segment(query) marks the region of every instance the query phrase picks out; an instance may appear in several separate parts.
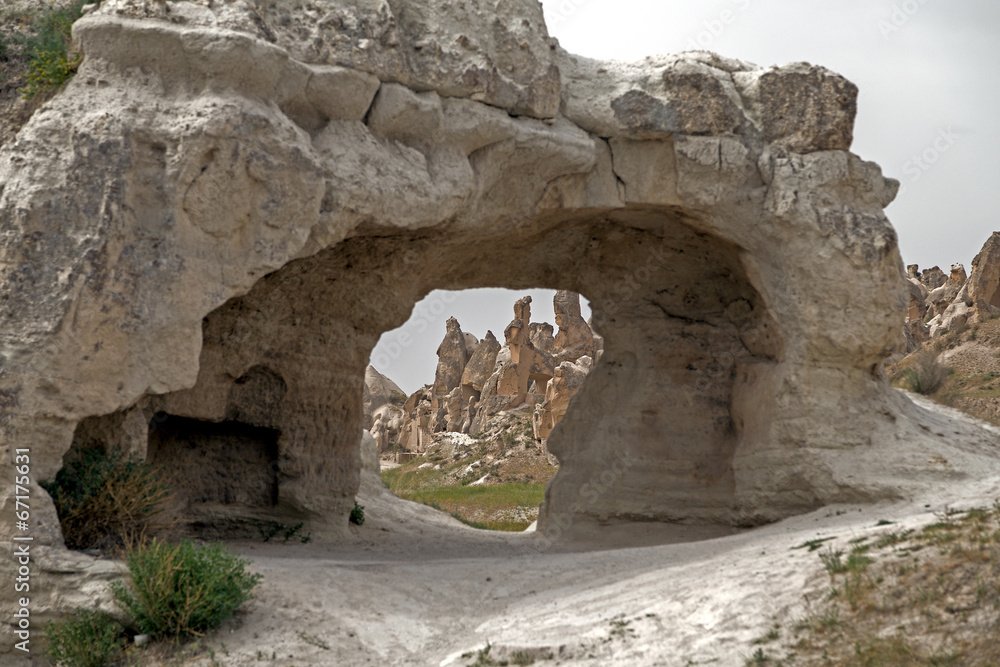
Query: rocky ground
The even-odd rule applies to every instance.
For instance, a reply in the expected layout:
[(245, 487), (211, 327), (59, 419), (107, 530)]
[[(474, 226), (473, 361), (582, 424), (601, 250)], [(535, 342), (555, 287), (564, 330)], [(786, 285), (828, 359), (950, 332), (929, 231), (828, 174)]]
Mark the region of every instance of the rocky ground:
[[(306, 665), (430, 665), (551, 664), (644, 666), (779, 664), (823, 664), (821, 657), (788, 660), (796, 652), (797, 630), (823, 618), (819, 613), (831, 592), (831, 579), (817, 551), (803, 548), (809, 542), (844, 551), (861, 541), (935, 522), (948, 509), (991, 505), (1000, 494), (1000, 481), (974, 486), (956, 478), (953, 485), (936, 487), (909, 503), (831, 507), (761, 528), (724, 535), (677, 527), (653, 526), (611, 527), (586, 543), (551, 545), (541, 534), (476, 531), (431, 508), (397, 499), (370, 483), (362, 499), (368, 520), (340, 544), (234, 543), (265, 577), (258, 598), (241, 618), (211, 639), (162, 664), (302, 667)], [(878, 664), (932, 664), (913, 662), (891, 662)]]
[(917, 350), (898, 361), (886, 367), (896, 386), (912, 389), (913, 373), (933, 373), (933, 367), (922, 368), (919, 360), (935, 359), (943, 371), (938, 386), (926, 387), (924, 393), (937, 402), (958, 409), (975, 417), (1000, 425), (1000, 319), (994, 319), (979, 323), (957, 327), (954, 331), (926, 342)]
[[(473, 524), (510, 530), (523, 529), (537, 518), (539, 504), (545, 486), (557, 471), (557, 462), (533, 439), (530, 406), (504, 413), (491, 417), (483, 431), (470, 435), (446, 432), (434, 434), (433, 443), (423, 453), (400, 464), (396, 463), (398, 452), (383, 453), (383, 478), (387, 486), (400, 497), (426, 503)], [(485, 492), (469, 498), (465, 493), (477, 488)], [(509, 492), (506, 499), (502, 491)]]

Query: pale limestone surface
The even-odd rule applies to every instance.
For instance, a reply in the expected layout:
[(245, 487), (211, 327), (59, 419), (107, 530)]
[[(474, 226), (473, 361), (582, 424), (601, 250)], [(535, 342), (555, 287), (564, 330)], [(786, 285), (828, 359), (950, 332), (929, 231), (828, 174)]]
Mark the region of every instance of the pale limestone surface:
[[(190, 507), (238, 523), (269, 517), (307, 520), (317, 541), (342, 534), (361, 478), (357, 438), (364, 419), (361, 397), (368, 356), (381, 333), (404, 323), (413, 305), (432, 289), (551, 287), (585, 294), (605, 351), (548, 445), (562, 465), (547, 491), (538, 530), (551, 539), (623, 520), (752, 526), (831, 503), (911, 497), (928, 483), (996, 474), (995, 438), (977, 426), (941, 418), (929, 429), (925, 412), (889, 386), (880, 363), (899, 346), (908, 297), (895, 233), (883, 213), (899, 185), (849, 151), (857, 92), (852, 84), (825, 69), (799, 64), (765, 70), (703, 52), (604, 65), (565, 54), (548, 40), (537, 2), (472, 3), (318, 0), (294, 3), (107, 0), (73, 28), (85, 57), (77, 76), (0, 151), (0, 440), (5, 450), (31, 448), (34, 479), (52, 478), (83, 419), (103, 419), (103, 433), (122, 423), (120, 442), (143, 438), (135, 417), (150, 423), (151, 456), (198, 473), (178, 452), (178, 443), (191, 436), (222, 453), (252, 444), (264, 458), (226, 471), (273, 505)], [(39, 545), (61, 544), (55, 512), (37, 488), (31, 530)], [(3, 493), (0, 512), (11, 514), (12, 493)], [(947, 471), (930, 463), (938, 455), (952, 462)]]

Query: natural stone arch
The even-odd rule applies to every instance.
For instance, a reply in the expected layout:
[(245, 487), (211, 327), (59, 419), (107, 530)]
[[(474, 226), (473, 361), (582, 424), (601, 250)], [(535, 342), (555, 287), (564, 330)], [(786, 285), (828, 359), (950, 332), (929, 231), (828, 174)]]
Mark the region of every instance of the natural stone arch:
[[(153, 411), (204, 422), (259, 418), (252, 410), (230, 410), (236, 382), (260, 365), (285, 383), (280, 400), (258, 405), (277, 434), (275, 511), (326, 517), (335, 531), (357, 489), (361, 388), (367, 356), (381, 332), (402, 323), (411, 305), (430, 289), (485, 286), (565, 288), (590, 296), (607, 352), (550, 446), (565, 462), (547, 494), (539, 525), (551, 534), (596, 521), (639, 519), (753, 524), (836, 501), (897, 497), (935, 474), (924, 461), (949, 446), (920, 411), (889, 388), (879, 365), (898, 343), (906, 297), (895, 235), (882, 213), (898, 185), (849, 152), (857, 89), (836, 74), (803, 64), (765, 70), (703, 52), (614, 65), (569, 56), (548, 40), (535, 2), (461, 13), (449, 3), (383, 5), (377, 13), (327, 0), (331, 12), (353, 16), (358, 49), (301, 31), (252, 2), (224, 9), (174, 3), (107, 0), (74, 28), (86, 58), (76, 78), (0, 154), (2, 371), (0, 375), (0, 424), (5, 448), (32, 447), (36, 478), (53, 476), (80, 420)], [(697, 405), (673, 440), (656, 397), (661, 391), (676, 406)], [(39, 542), (59, 543), (54, 514), (44, 503), (32, 514)], [(600, 476), (624, 449), (642, 464), (606, 485)], [(996, 469), (990, 456), (954, 455), (971, 475)], [(662, 267), (641, 264), (650, 247), (670, 250)], [(989, 438), (969, 426), (948, 427), (967, 443)], [(429, 15), (441, 45), (425, 49)], [(886, 448), (900, 448), (892, 466), (884, 464)], [(609, 395), (623, 411), (605, 416)]]
[[(734, 246), (689, 226), (674, 211), (624, 210), (542, 221), (521, 234), (505, 234), (502, 246), (494, 239), (414, 237), (351, 240), (280, 269), (206, 317), (198, 383), (191, 389), (151, 398), (157, 409), (177, 416), (218, 422), (226, 413), (220, 397), (232, 395), (246, 366), (266, 363), (288, 383), (280, 417), (268, 423), (279, 430), (280, 512), (315, 518), (334, 510), (335, 517), (351, 506), (357, 483), (357, 434), (361, 426), (360, 387), (369, 353), (382, 332), (400, 325), (416, 302), (430, 290), (495, 286), (525, 288), (539, 285), (570, 288), (591, 296), (597, 326), (606, 339), (605, 363), (622, 370), (607, 372), (600, 364), (595, 372), (601, 379), (591, 398), (581, 397), (586, 414), (601, 408), (599, 423), (589, 422), (590, 435), (554, 438), (551, 446), (567, 466), (600, 464), (608, 432), (616, 433), (616, 453), (642, 458), (649, 477), (641, 480), (637, 473), (617, 482), (648, 501), (645, 519), (684, 518), (699, 521), (731, 522), (734, 502), (733, 458), (739, 434), (730, 414), (737, 363), (777, 363), (783, 344), (757, 292), (749, 283)], [(687, 509), (669, 511), (679, 498), (704, 497), (706, 509), (687, 502)], [(658, 419), (678, 418), (672, 430)], [(639, 509), (617, 509), (639, 518)], [(646, 258), (638, 267), (633, 260), (637, 252)], [(640, 227), (622, 225), (632, 218)]]

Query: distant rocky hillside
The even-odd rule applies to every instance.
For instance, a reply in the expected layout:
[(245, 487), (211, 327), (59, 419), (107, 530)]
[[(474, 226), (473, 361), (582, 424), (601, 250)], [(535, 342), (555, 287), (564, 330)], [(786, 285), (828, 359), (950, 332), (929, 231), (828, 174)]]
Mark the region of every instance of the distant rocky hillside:
[(971, 274), (967, 274), (963, 264), (953, 264), (948, 275), (936, 266), (921, 272), (916, 264), (907, 266), (909, 292), (910, 296), (906, 326), (908, 340), (907, 351), (912, 352), (919, 343), (953, 332), (962, 330), (969, 325), (988, 321), (1000, 316), (1000, 232), (994, 232), (973, 260)]
[(940, 402), (962, 410), (981, 419), (1000, 424), (1000, 232), (994, 232), (974, 259), (969, 274), (962, 264), (953, 264), (948, 275), (936, 266), (921, 272), (916, 264), (907, 267), (910, 298), (906, 323), (907, 356), (887, 366), (896, 385), (925, 394)]
[[(433, 434), (447, 432), (470, 434), (507, 431), (510, 424), (501, 423), (506, 415), (530, 416), (532, 438), (541, 445), (566, 412), (569, 404), (601, 353), (603, 342), (592, 330), (581, 314), (579, 294), (559, 290), (553, 300), (558, 334), (551, 324), (530, 322), (530, 296), (514, 303), (514, 318), (504, 331), (505, 342), (502, 346), (490, 330), (482, 340), (463, 330), (456, 318), (449, 318), (445, 336), (437, 351), (438, 361), (434, 381), (413, 393), (401, 405), (399, 388), (370, 366), (366, 375), (365, 409), (369, 427), (382, 453), (392, 448), (412, 452), (425, 452), (434, 440)], [(391, 394), (394, 398), (377, 399)]]

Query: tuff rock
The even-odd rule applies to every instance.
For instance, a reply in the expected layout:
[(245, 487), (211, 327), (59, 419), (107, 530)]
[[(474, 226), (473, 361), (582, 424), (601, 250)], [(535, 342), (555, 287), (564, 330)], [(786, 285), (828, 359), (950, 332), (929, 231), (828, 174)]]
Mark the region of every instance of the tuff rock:
[[(75, 77), (0, 150), (0, 437), (8, 462), (14, 449), (29, 449), (34, 481), (51, 479), (72, 446), (83, 447), (96, 420), (112, 442), (126, 442), (186, 481), (178, 491), (192, 520), (240, 528), (260, 519), (309, 520), (315, 539), (342, 534), (359, 485), (362, 391), (368, 357), (380, 334), (403, 323), (415, 302), (433, 289), (550, 287), (583, 293), (605, 350), (547, 445), (561, 463), (540, 510), (539, 531), (550, 537), (608, 522), (638, 520), (751, 525), (834, 503), (907, 497), (944, 476), (997, 474), (991, 435), (930, 414), (890, 387), (880, 365), (898, 346), (909, 299), (895, 233), (883, 213), (899, 185), (850, 152), (856, 88), (827, 69), (801, 64), (765, 69), (699, 51), (627, 64), (590, 61), (561, 52), (548, 37), (537, 1), (490, 3), (312, 0), (305, 3), (106, 0), (73, 27), (84, 59)], [(36, 486), (30, 528), (37, 545), (58, 550), (62, 542), (53, 505)], [(55, 603), (58, 591), (39, 591), (36, 610)], [(189, 443), (206, 452), (197, 465), (182, 453)], [(8, 473), (0, 511), (13, 513)], [(947, 472), (927, 462), (946, 455)], [(404, 408), (430, 407), (427, 395)]]
[(1000, 232), (994, 232), (973, 260), (971, 273), (967, 275), (962, 263), (952, 265), (950, 275), (945, 279), (937, 266), (920, 273), (918, 265), (909, 265), (908, 270), (908, 287), (910, 298), (906, 321), (907, 351), (913, 351), (917, 344), (927, 339), (943, 335), (962, 327), (1000, 316)]

